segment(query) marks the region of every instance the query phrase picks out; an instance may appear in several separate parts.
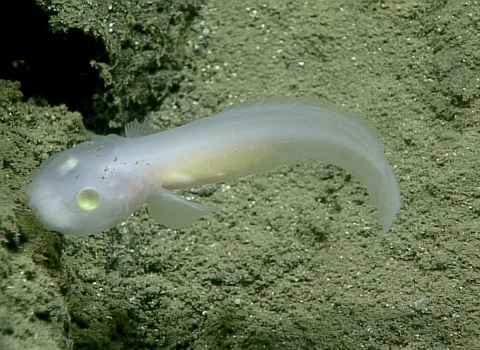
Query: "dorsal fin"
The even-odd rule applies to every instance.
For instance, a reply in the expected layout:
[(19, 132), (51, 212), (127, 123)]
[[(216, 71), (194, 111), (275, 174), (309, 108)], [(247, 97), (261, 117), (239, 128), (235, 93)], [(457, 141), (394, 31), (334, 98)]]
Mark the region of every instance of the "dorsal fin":
[(154, 129), (148, 122), (139, 123), (136, 118), (135, 120), (125, 125), (125, 131), (126, 137), (133, 138), (145, 136), (153, 134), (159, 132), (159, 131)]

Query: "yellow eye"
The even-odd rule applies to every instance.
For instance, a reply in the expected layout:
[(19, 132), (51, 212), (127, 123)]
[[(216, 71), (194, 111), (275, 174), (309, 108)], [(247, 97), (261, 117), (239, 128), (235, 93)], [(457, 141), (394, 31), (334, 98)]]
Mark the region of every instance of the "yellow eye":
[(85, 210), (86, 211), (91, 211), (95, 209), (99, 206), (100, 202), (100, 197), (98, 193), (98, 192), (93, 189), (89, 188), (85, 188), (80, 191), (77, 195), (77, 203), (81, 209)]

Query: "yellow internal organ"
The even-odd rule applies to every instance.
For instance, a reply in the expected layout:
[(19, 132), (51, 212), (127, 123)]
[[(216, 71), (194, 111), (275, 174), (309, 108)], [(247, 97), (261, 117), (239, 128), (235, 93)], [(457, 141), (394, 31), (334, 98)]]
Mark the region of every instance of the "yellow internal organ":
[(248, 149), (244, 149), (240, 151), (234, 150), (224, 150), (192, 159), (189, 160), (165, 170), (162, 174), (162, 184), (164, 188), (172, 189), (176, 189), (188, 187), (193, 187), (205, 184), (217, 182), (240, 177), (264, 171), (272, 168), (272, 164), (276, 164), (277, 154), (278, 150), (271, 146), (257, 147), (252, 146)]
[(77, 195), (77, 203), (80, 208), (86, 211), (91, 211), (95, 209), (99, 206), (100, 202), (100, 197), (98, 193), (98, 192), (93, 189), (89, 188), (83, 188)]

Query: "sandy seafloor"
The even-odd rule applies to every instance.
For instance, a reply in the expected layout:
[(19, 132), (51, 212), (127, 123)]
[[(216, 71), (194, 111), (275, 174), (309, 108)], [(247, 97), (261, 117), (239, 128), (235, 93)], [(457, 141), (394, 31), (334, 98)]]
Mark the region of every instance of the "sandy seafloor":
[[(18, 86), (5, 81), (0, 83), (1, 176), (0, 251), (0, 349), (474, 349), (480, 348), (480, 238), (479, 234), (480, 192), (479, 171), (480, 5), (479, 1), (208, 1), (161, 9), (160, 2), (89, 2), (72, 0), (57, 4), (53, 28), (80, 28), (105, 41), (112, 58), (130, 54), (129, 75), (158, 75), (156, 69), (144, 70), (141, 60), (166, 37), (175, 39), (171, 49), (182, 64), (167, 78), (176, 80), (177, 87), (160, 96), (162, 104), (144, 118), (161, 131), (220, 111), (239, 102), (273, 96), (320, 96), (344, 108), (361, 113), (375, 125), (401, 188), (402, 208), (387, 237), (379, 238), (380, 225), (365, 188), (341, 169), (314, 161), (283, 167), (269, 173), (181, 192), (198, 202), (215, 206), (220, 210), (185, 229), (174, 231), (158, 226), (143, 209), (114, 229), (89, 237), (73, 237), (45, 231), (28, 209), (25, 188), (39, 160), (94, 136), (82, 126), (82, 116), (64, 107), (43, 107), (19, 100)], [(182, 30), (159, 31), (161, 18), (174, 7), (171, 24), (186, 23)], [(139, 42), (125, 51), (119, 43), (129, 35)], [(117, 72), (113, 77), (117, 87), (131, 78)], [(129, 100), (135, 99), (135, 85), (122, 90)], [(117, 23), (109, 33), (109, 20)], [(188, 18), (181, 11), (190, 11)]]

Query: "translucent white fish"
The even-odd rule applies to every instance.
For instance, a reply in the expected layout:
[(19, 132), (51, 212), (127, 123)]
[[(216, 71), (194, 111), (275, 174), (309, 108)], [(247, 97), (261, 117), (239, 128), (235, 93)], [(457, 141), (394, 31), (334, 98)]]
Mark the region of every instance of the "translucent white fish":
[(156, 133), (148, 125), (135, 122), (126, 125), (126, 138), (115, 135), (101, 136), (54, 155), (44, 162), (28, 187), (29, 205), (46, 229), (74, 235), (90, 235), (112, 227), (128, 219), (129, 215), (147, 203), (150, 216), (159, 223), (172, 228), (185, 227), (207, 213), (213, 212), (215, 208), (189, 201), (173, 193), (175, 189), (186, 188), (233, 179), (270, 170), (282, 164), (299, 162), (305, 159), (315, 159), (344, 168), (366, 186), (381, 222), (383, 235), (387, 232), (400, 208), (400, 194), (397, 182), (373, 127), (363, 117), (336, 107), (325, 101), (317, 99), (276, 98), (258, 102), (241, 104), (210, 117), (204, 118), (174, 129)]

